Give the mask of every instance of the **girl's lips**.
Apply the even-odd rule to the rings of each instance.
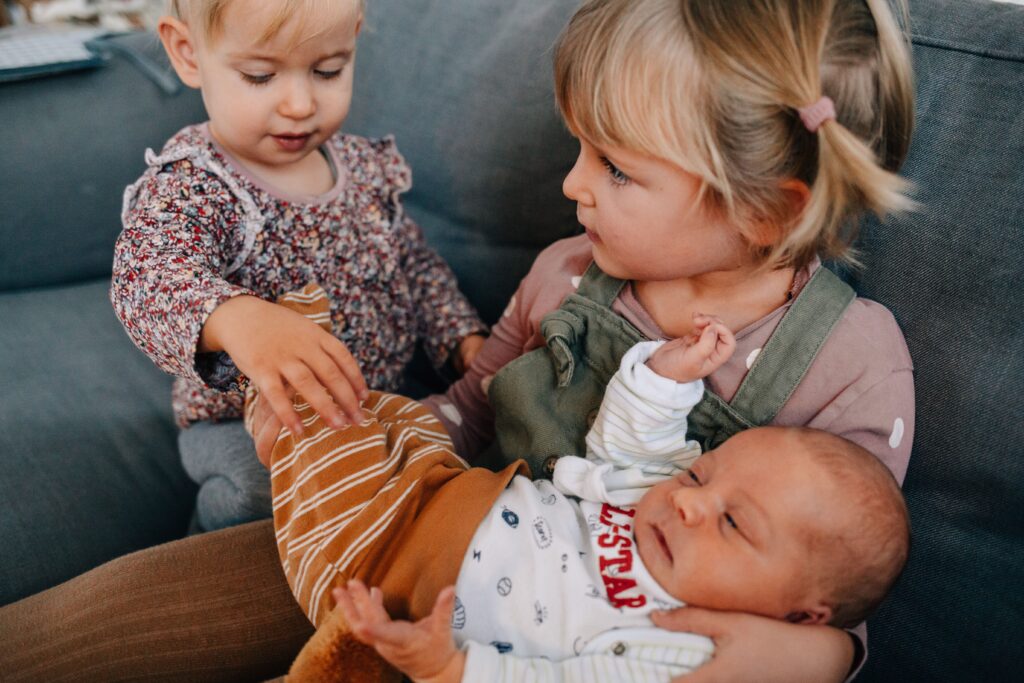
[[[599,236],[595,232],[588,228],[585,228],[585,233],[589,240],[594,243],[600,243],[601,241]]]
[[[274,135],[272,136],[276,142],[284,151],[293,152],[298,151],[304,148],[312,134],[302,134],[300,135]]]

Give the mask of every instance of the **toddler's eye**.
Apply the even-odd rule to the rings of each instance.
[[[274,74],[251,74],[243,72],[239,72],[242,78],[247,82],[254,85],[262,85],[268,83],[272,78]]]
[[[630,182],[630,178],[619,169],[606,157],[600,157],[600,161],[606,168],[613,184],[620,186],[626,185]]]
[[[699,486],[701,485],[701,482],[698,476],[696,475],[692,469],[691,470],[687,470],[687,473],[692,480]]]
[[[334,79],[340,76],[343,70],[344,69],[338,69],[334,70],[314,70],[314,73],[319,77],[325,80],[329,80]]]

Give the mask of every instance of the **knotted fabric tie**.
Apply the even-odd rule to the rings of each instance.
[[[835,109],[833,101],[828,96],[822,96],[818,101],[810,105],[798,108],[797,110],[804,125],[809,132],[815,133],[824,122],[830,120],[834,120],[836,117]]]

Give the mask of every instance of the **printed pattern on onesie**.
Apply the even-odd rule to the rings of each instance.
[[[657,584],[641,563],[635,545],[633,521],[636,509],[568,498],[547,481],[532,482],[518,475],[502,494],[478,528],[464,558],[456,586],[456,604],[451,622],[457,644],[469,641],[493,645],[499,652],[524,657],[544,657],[558,661],[579,655],[590,640],[612,628],[651,627],[650,612],[682,605]]]

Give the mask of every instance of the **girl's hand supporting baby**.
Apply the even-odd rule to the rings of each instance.
[[[455,647],[450,625],[455,598],[454,588],[449,586],[440,592],[430,615],[416,622],[392,620],[383,607],[383,594],[377,587],[368,591],[361,582],[353,580],[344,588],[336,588],[333,592],[337,605],[358,641],[371,646],[387,661],[417,683],[460,683],[465,667],[466,655]]]
[[[474,334],[463,339],[459,344],[457,351],[452,360],[455,368],[459,375],[464,375],[469,368],[485,342],[486,337],[478,334]]]
[[[695,328],[694,334],[669,341],[657,349],[646,364],[657,374],[680,383],[685,383],[704,378],[716,370],[730,358],[735,350],[736,342],[732,332],[717,318],[695,312],[693,317]]]
[[[652,619],[659,628],[703,634],[715,641],[715,653],[711,661],[690,674],[674,679],[671,683],[726,683],[757,680],[767,683],[839,683],[846,678],[853,660],[854,649],[850,634],[830,626],[795,624],[752,614],[716,611],[692,607],[684,607],[669,612],[652,614]]]
[[[292,404],[291,396],[298,392],[332,427],[339,429],[361,420],[360,401],[366,397],[368,390],[358,365],[344,344],[318,325],[296,311],[250,296],[239,296],[224,302],[209,316],[200,336],[200,351],[226,351],[237,366],[259,390],[279,420],[297,437],[303,433],[302,423]]]

